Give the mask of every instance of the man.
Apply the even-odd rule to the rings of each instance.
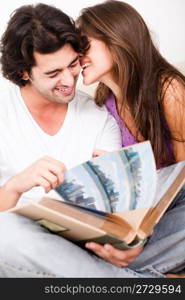
[[[58,196],[52,190],[62,182],[65,166],[69,168],[91,158],[99,148],[108,151],[120,148],[120,134],[115,122],[104,109],[99,109],[85,93],[75,91],[78,77],[80,71],[79,54],[83,52],[88,45],[86,39],[82,37],[69,17],[55,8],[41,4],[36,6],[23,6],[14,13],[2,38],[1,49],[2,55],[1,59],[3,75],[12,82],[1,90],[1,117],[0,142],[1,146],[0,155],[0,173],[1,177],[0,200],[0,210],[5,210],[16,205],[19,198],[21,197],[18,204],[27,198],[39,198],[43,196],[43,187],[46,192],[52,191],[47,196]]]
[[[3,75],[16,85],[5,86],[0,95],[1,102],[0,123],[0,174],[1,178],[0,201],[1,210],[5,210],[22,201],[21,195],[36,198],[43,196],[43,187],[49,196],[55,187],[62,182],[62,175],[64,170],[87,159],[101,150],[112,150],[120,148],[120,137],[114,122],[104,109],[97,108],[87,96],[81,93],[75,93],[75,87],[79,71],[78,53],[83,53],[87,45],[84,38],[80,37],[72,21],[62,12],[50,6],[41,4],[34,6],[24,6],[17,10],[10,20],[3,36],[1,45],[2,59],[1,57]],[[101,246],[96,244],[94,250],[103,259],[93,255],[61,237],[50,233],[27,218],[4,212],[0,213],[0,277],[164,277],[163,273],[173,270],[183,269],[185,259],[183,255],[185,230],[183,225],[185,220],[179,219],[179,214],[184,207],[183,192],[178,196],[178,201],[182,201],[181,209],[173,208],[173,216],[170,210],[157,226],[153,235],[140,255],[141,247],[124,251],[115,249],[109,245]],[[178,260],[173,261],[173,253],[174,242],[176,246],[175,253]]]

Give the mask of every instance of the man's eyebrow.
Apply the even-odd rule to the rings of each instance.
[[[63,70],[61,69],[54,69],[54,70],[46,72],[44,72],[45,75],[49,75],[54,73],[61,72]]]
[[[56,69],[46,72],[44,72],[45,75],[49,75],[59,72],[60,72],[64,69]],[[68,66],[68,67],[75,63],[79,58],[79,55],[77,55],[70,63]]]

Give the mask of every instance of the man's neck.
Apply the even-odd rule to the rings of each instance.
[[[68,105],[50,101],[37,94],[32,90],[26,87],[22,87],[24,88],[21,88],[21,95],[25,104],[27,107],[30,113],[35,121],[44,132],[52,136],[56,134],[61,128],[64,122],[68,107]]]

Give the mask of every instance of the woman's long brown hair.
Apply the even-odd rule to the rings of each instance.
[[[120,87],[122,94],[122,104],[119,113],[121,117],[124,107],[128,107],[136,125],[137,131],[137,135],[139,134],[146,140],[150,140],[153,149],[156,162],[158,166],[169,164],[175,162],[171,141],[175,138],[170,131],[165,118],[163,103],[165,92],[173,79],[176,78],[185,88],[185,77],[174,67],[164,59],[155,46],[150,35],[150,33],[143,19],[133,7],[126,3],[114,0],[108,0],[101,4],[83,9],[81,14],[77,21],[83,33],[102,41],[108,46],[112,54],[115,65],[113,73],[114,79]],[[109,88],[100,82],[96,91],[95,100],[98,105],[104,104],[110,92]]]

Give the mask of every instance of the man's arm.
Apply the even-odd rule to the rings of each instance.
[[[11,208],[16,205],[20,197],[23,193],[28,191],[32,188],[36,186],[42,186],[45,190],[46,193],[53,189],[57,186],[63,182],[63,176],[65,169],[64,164],[59,161],[47,156],[45,156],[37,161],[27,168],[20,173],[14,176],[5,183],[0,189],[0,212]]]
[[[95,145],[95,152],[96,150],[113,151],[118,150],[122,147],[122,143],[121,134],[120,130],[116,121],[109,113],[107,116],[107,117],[106,121],[102,129],[97,138]]]

